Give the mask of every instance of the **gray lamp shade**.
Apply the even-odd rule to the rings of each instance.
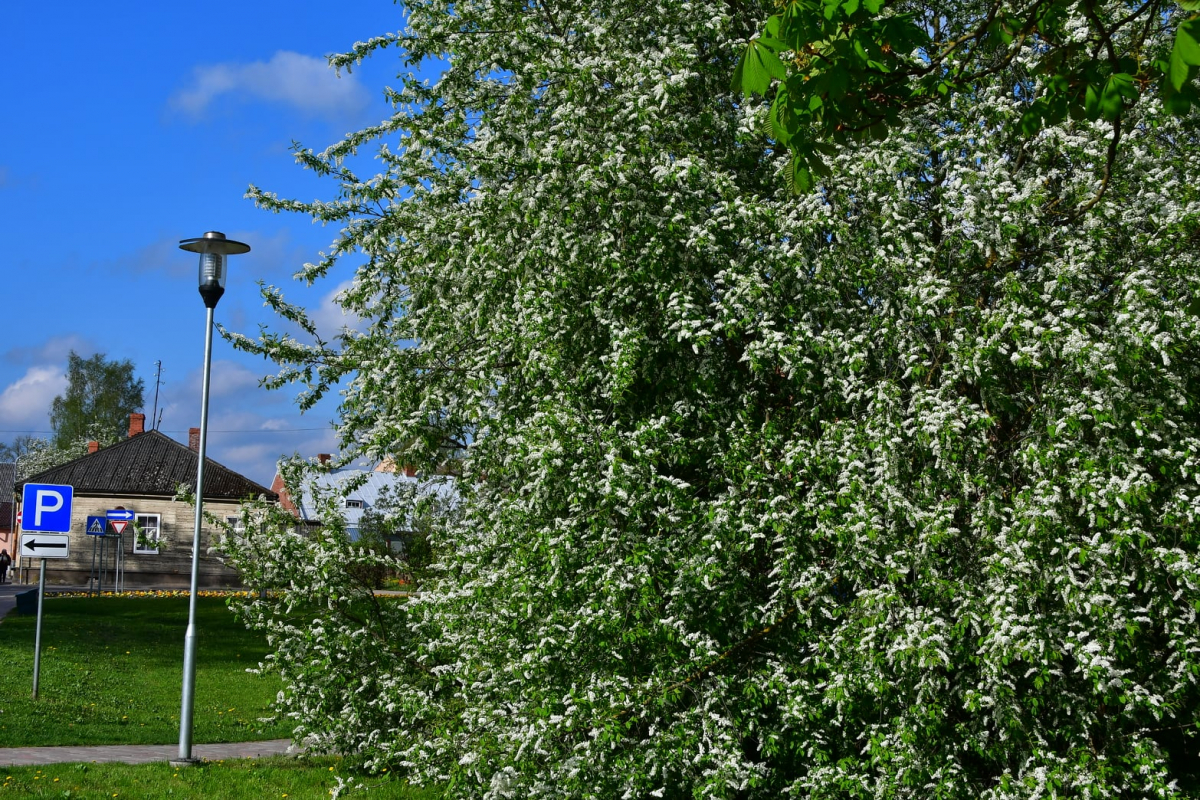
[[[180,240],[180,249],[200,254],[199,273],[198,279],[199,291],[204,300],[206,306],[213,309],[224,292],[227,271],[226,267],[228,255],[247,253],[250,249],[250,245],[228,239],[221,232],[211,231],[205,233],[203,237]]]

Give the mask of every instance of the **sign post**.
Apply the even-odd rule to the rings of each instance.
[[[66,485],[40,484],[25,484],[22,497],[21,555],[41,558],[36,627],[32,696],[36,701],[39,691],[40,651],[47,558],[69,558],[69,535],[73,496],[73,487]]]

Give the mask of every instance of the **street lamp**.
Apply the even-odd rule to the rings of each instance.
[[[249,252],[250,247],[243,243],[227,239],[222,232],[209,231],[203,237],[181,240],[180,249],[200,254],[199,273],[199,290],[206,308],[205,344],[202,387],[202,397],[195,496],[195,514],[189,600],[189,617],[185,637],[185,642],[179,748],[178,759],[170,763],[176,767],[199,763],[192,755],[192,740],[195,677],[196,633],[196,602],[198,587],[198,572],[203,502],[203,482],[206,448],[214,309],[224,292],[227,256]]]

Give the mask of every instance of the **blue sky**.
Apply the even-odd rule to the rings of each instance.
[[[265,0],[116,4],[69,1],[9,4],[0,33],[7,63],[0,76],[0,95],[9,111],[0,127],[0,213],[5,233],[0,258],[4,305],[0,326],[0,442],[25,434],[48,435],[50,401],[64,389],[67,352],[132,360],[146,384],[146,414],[152,413],[155,361],[163,362],[160,430],[186,443],[188,427],[198,425],[205,310],[196,288],[196,256],[177,249],[178,240],[217,230],[251,245],[251,253],[231,259],[226,293],[216,310],[217,322],[250,334],[272,319],[258,295],[257,280],[282,286],[290,299],[316,309],[325,331],[336,331],[344,320],[330,301],[337,284],[350,279],[351,262],[327,284],[309,289],[291,279],[294,272],[330,244],[336,233],[297,215],[272,215],[242,197],[249,183],[298,199],[331,198],[333,187],[296,167],[289,149],[293,140],[318,150],[390,113],[381,93],[404,67],[393,51],[338,79],[325,63],[327,54],[349,50],[356,41],[403,28],[402,11],[389,0],[351,0],[343,3]],[[330,425],[336,401],[300,415],[289,391],[268,392],[256,386],[271,364],[233,351],[219,336],[215,341],[208,455],[262,483],[270,482],[278,457],[295,452],[308,456],[337,449]]]

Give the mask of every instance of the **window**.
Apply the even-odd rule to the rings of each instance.
[[[158,543],[160,539],[160,514],[136,514],[135,519],[135,524],[133,550],[134,554],[157,554],[159,550]]]
[[[246,530],[241,516],[227,516],[223,519],[230,530],[236,533],[242,533]]]
[[[345,508],[350,509],[362,509],[364,506],[364,501],[359,499],[345,499]]]

